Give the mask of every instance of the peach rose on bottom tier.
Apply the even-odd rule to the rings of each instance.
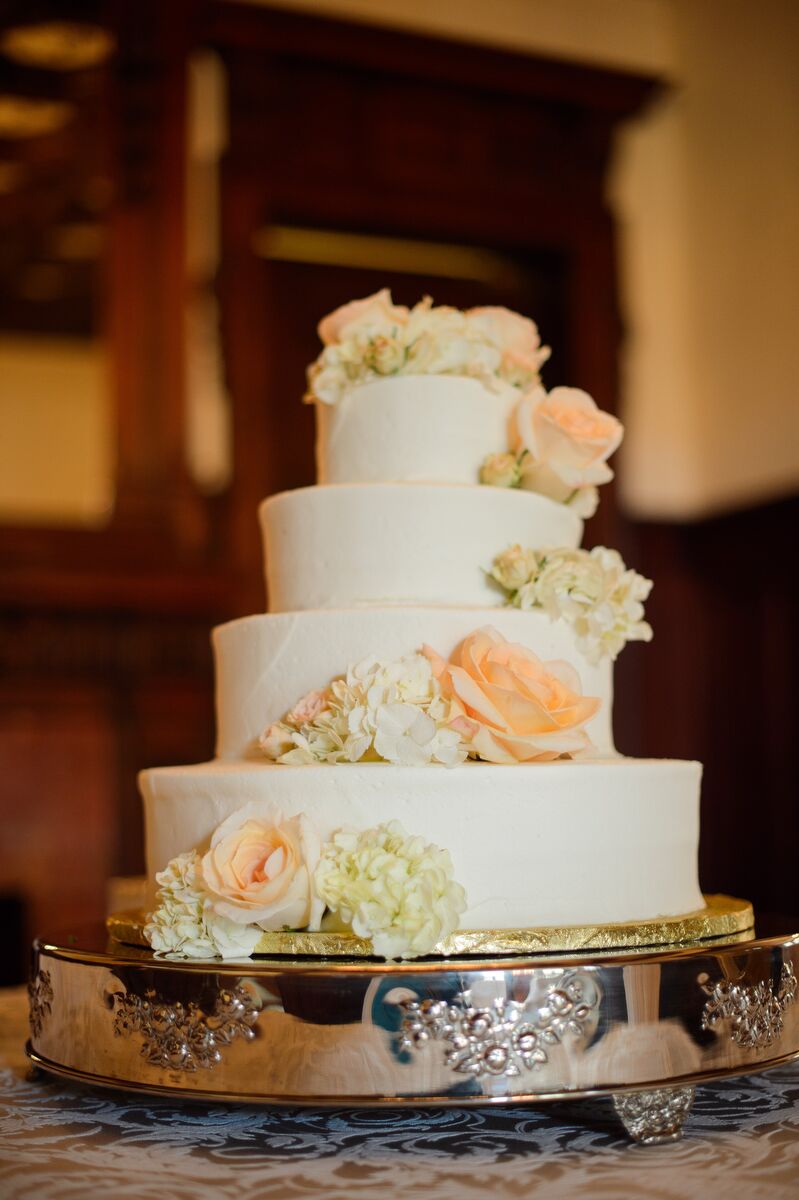
[[[324,906],[314,893],[313,877],[321,852],[321,842],[311,822],[303,814],[287,819],[278,805],[251,802],[234,813],[217,828],[212,837],[210,847],[200,863],[201,880],[208,892],[210,906],[219,915],[241,924],[255,924],[266,930],[318,928]]]
[[[487,626],[470,635],[456,648],[448,664],[429,645],[424,647],[444,696],[451,700],[450,726],[460,732],[473,756],[498,764],[551,760],[592,746],[583,726],[597,711],[601,702],[598,698],[584,697],[578,672],[566,662],[542,662],[529,648],[507,641],[495,630]]]

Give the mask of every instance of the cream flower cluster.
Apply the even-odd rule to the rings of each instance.
[[[416,837],[409,837],[396,822],[356,834],[340,831],[323,847],[310,820],[303,814],[288,819],[273,803],[249,803],[233,814],[212,834],[209,850],[204,855],[195,850],[175,857],[157,876],[158,904],[145,927],[145,936],[155,952],[173,958],[249,957],[254,952],[264,930],[318,929],[326,905],[340,924],[373,941],[375,953],[393,958],[423,955],[456,929],[467,902],[464,891],[453,879],[449,853]]]
[[[198,958],[228,958],[247,957],[251,955],[262,933],[254,926],[243,925],[215,913],[208,903],[208,897],[202,885],[199,872],[200,856],[194,851],[177,856],[155,877],[158,884],[157,905],[145,927],[145,936],[155,952],[171,957]]]
[[[626,566],[618,551],[599,546],[590,550],[565,548],[541,551],[525,549],[516,544],[496,557],[489,574],[508,594],[510,604],[522,609],[544,609],[552,619],[563,618],[574,627],[579,649],[593,665],[607,655],[614,660],[628,641],[651,641],[653,629],[644,619],[643,603],[651,592],[652,582]]]
[[[481,466],[480,477],[482,483],[494,486],[515,487],[533,491],[570,506],[584,519],[592,516],[598,504],[597,485],[609,482],[614,476],[606,461],[618,447],[623,437],[623,427],[615,417],[600,410],[588,394],[576,388],[558,387],[548,393],[541,387],[536,386],[524,393],[516,406],[510,451],[488,455]]]
[[[303,698],[283,720],[270,726],[260,738],[260,746],[268,758],[281,763],[296,764],[384,761],[400,765],[425,765],[432,762],[453,765],[467,757],[458,733],[448,727],[449,706],[443,696],[427,657],[417,653],[393,662],[371,657],[350,668],[345,676],[334,680],[325,692],[315,691]]]
[[[349,388],[380,377],[401,374],[443,374],[479,378],[489,389],[508,385],[522,389],[538,384],[540,367],[550,354],[541,344],[535,323],[503,308],[477,308],[465,312],[446,306],[435,306],[428,296],[411,308],[395,305],[387,288],[374,295],[343,306],[320,321],[319,334],[325,348],[309,369],[307,400],[336,405]]]
[[[249,803],[234,813],[215,830],[205,855],[194,851],[177,856],[155,877],[159,887],[157,905],[144,931],[155,952],[180,957],[238,957],[251,955],[263,931],[285,928],[319,928],[323,906],[314,892],[312,878],[322,847],[313,825],[302,815],[287,819],[277,805]]]
[[[397,821],[358,833],[339,831],[325,848],[315,874],[317,890],[328,908],[358,935],[371,940],[376,953],[389,959],[417,957],[431,952],[437,944],[455,930],[466,907],[465,891],[453,878],[453,868],[449,853],[416,837],[409,836]]]
[[[447,661],[426,644],[421,653],[393,662],[368,658],[322,692],[309,692],[283,720],[270,726],[259,739],[262,750],[274,762],[296,764],[384,761],[400,765],[457,764],[469,757],[497,763],[542,761],[570,755],[591,745],[584,727],[600,706],[600,699],[583,696],[579,674],[566,662],[542,662],[528,647],[509,642],[488,626],[465,637]],[[527,570],[519,573],[520,587],[537,561],[532,551]]]

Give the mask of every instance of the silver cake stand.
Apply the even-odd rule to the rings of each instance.
[[[678,1139],[693,1102],[696,1085],[718,1077],[764,1070],[799,1056],[799,922],[757,920],[756,928],[676,946],[443,958],[396,964],[362,958],[274,957],[237,961],[167,962],[143,948],[118,942],[101,929],[39,940],[34,947],[29,1056],[37,1068],[89,1084],[206,1099],[300,1105],[475,1105],[562,1100],[609,1094],[631,1138],[646,1143]]]

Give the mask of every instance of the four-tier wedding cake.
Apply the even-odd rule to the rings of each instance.
[[[456,931],[497,931],[641,921],[693,912],[704,905],[697,879],[700,765],[693,762],[638,760],[618,755],[612,739],[612,662],[627,641],[652,637],[642,609],[651,585],[608,548],[580,549],[583,521],[596,507],[598,486],[613,477],[607,461],[622,439],[622,426],[581,390],[541,387],[539,369],[548,356],[533,322],[499,307],[460,311],[423,301],[407,310],[384,292],[338,309],[319,324],[324,349],[309,371],[308,400],[316,406],[318,485],[273,496],[261,505],[269,610],[214,630],[218,732],[217,759],[204,765],[147,770],[141,775],[152,905],[145,934],[155,951],[176,955],[233,957],[257,953],[265,931],[350,929],[389,959],[433,954]]]

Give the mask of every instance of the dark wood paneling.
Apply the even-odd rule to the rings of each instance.
[[[3,764],[3,836],[0,842],[0,891],[18,895],[23,902],[27,937],[41,930],[56,928],[65,921],[95,920],[103,914],[106,881],[114,866],[116,780],[115,775],[114,730],[102,684],[81,686],[72,683],[60,687],[51,682],[45,687],[4,685],[0,694],[0,760]]]
[[[239,446],[232,507],[236,553],[242,568],[261,553],[257,530],[245,515],[265,493],[312,482],[312,413],[296,404],[306,365],[319,349],[313,332],[320,314],[351,297],[389,283],[400,298],[412,302],[429,290],[440,303],[502,303],[535,315],[556,353],[545,374],[550,385],[568,380],[589,388],[606,408],[615,407],[619,325],[616,307],[612,225],[602,197],[614,123],[636,110],[653,90],[652,80],[285,14],[211,6],[204,35],[220,49],[228,68],[230,141],[223,172],[223,258],[219,287]],[[417,276],[259,261],[254,254],[255,235],[270,222],[462,243],[502,251],[518,265],[519,283],[510,289]],[[614,541],[615,516],[608,505],[596,522],[605,540]]]
[[[617,717],[621,748],[631,753],[699,759],[704,762],[701,857],[702,884],[710,890],[734,890],[755,900],[763,910],[791,912],[796,908],[795,846],[799,837],[797,729],[799,710],[795,681],[799,672],[799,608],[788,548],[795,544],[799,500],[793,499],[685,526],[643,525],[634,530],[637,540],[637,565],[656,581],[648,607],[656,633],[652,645],[629,648],[619,661]]]

